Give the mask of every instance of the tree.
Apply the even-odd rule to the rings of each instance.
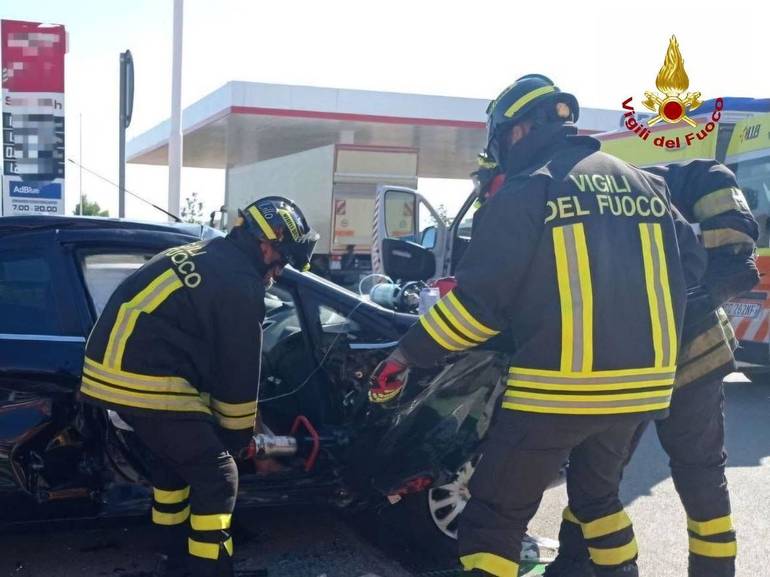
[[[203,222],[203,202],[199,200],[198,193],[194,192],[189,196],[185,198],[185,205],[181,210],[181,217],[184,222],[202,224]]]
[[[109,217],[109,210],[102,210],[98,203],[94,201],[92,202],[88,201],[87,196],[84,194],[82,199],[83,205],[83,210],[82,215],[87,216],[94,216]],[[80,215],[80,202],[75,207],[73,214]]]
[[[450,217],[447,210],[446,206],[442,203],[436,207],[436,211],[444,224],[448,227],[453,223],[454,217]]]

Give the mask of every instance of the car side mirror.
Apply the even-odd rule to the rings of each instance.
[[[427,249],[432,249],[435,247],[437,234],[437,230],[436,226],[430,226],[422,231],[420,244]]]
[[[434,254],[429,250],[415,243],[397,239],[387,238],[382,240],[382,258],[384,271],[389,277],[403,281],[425,281],[434,276],[436,265]]]

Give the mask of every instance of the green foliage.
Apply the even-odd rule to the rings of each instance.
[[[102,210],[98,203],[94,201],[92,202],[88,200],[86,195],[83,195],[82,202],[83,200],[83,209],[82,216],[94,216],[109,217],[109,210]],[[73,214],[76,215],[80,215],[80,202],[75,207]]]
[[[447,207],[442,203],[436,207],[436,211],[444,224],[448,227],[453,223],[454,217],[448,215]]]
[[[203,224],[203,202],[199,200],[198,192],[193,192],[191,195],[185,198],[185,205],[181,210],[181,217],[184,222],[190,223]]]

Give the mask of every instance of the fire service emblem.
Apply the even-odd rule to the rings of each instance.
[[[695,128],[697,124],[686,114],[690,111],[696,109],[702,104],[700,100],[701,92],[688,92],[683,98],[682,96],[689,87],[689,79],[684,67],[684,63],[676,37],[672,36],[667,50],[664,63],[659,72],[656,79],[656,86],[662,95],[647,91],[643,105],[650,110],[658,114],[647,122],[648,126],[652,126],[662,120],[668,123],[673,124],[683,121]]]
[[[701,92],[688,92],[689,78],[685,70],[684,63],[676,37],[672,35],[663,64],[656,78],[656,85],[658,92],[646,91],[642,105],[655,114],[644,123],[637,119],[631,96],[623,102],[625,126],[643,140],[647,140],[652,132],[648,129],[662,121],[672,125],[682,122],[693,128],[698,128],[698,124],[688,114],[702,106]],[[722,98],[716,98],[710,120],[699,130],[686,134],[681,141],[678,135],[674,140],[660,136],[652,140],[655,146],[669,148],[679,148],[707,138],[720,120],[724,102]]]

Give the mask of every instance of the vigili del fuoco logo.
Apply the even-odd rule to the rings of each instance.
[[[652,139],[652,145],[663,148],[676,149],[691,145],[693,142],[705,140],[714,130],[720,119],[723,106],[723,98],[717,98],[709,121],[701,127],[688,115],[701,106],[701,92],[687,92],[689,85],[689,78],[684,67],[684,62],[676,37],[672,36],[669,43],[664,62],[656,78],[656,86],[659,92],[646,91],[643,106],[656,114],[647,120],[646,125],[636,118],[636,112],[632,104],[632,97],[627,98],[622,104],[625,114],[625,126],[643,140],[647,141],[652,133],[649,128],[662,121],[671,125],[685,123],[694,129],[681,137],[666,138],[663,134]]]

